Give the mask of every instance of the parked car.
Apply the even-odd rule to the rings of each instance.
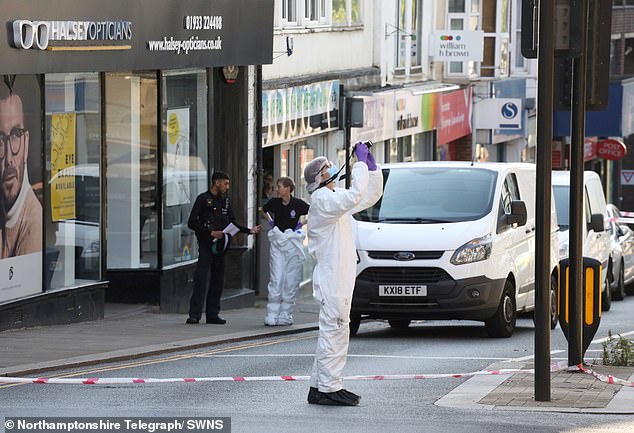
[[[495,337],[510,337],[515,330],[517,312],[532,311],[535,305],[535,202],[536,172],[533,164],[509,163],[420,162],[391,164],[382,166],[384,181],[384,195],[374,206],[356,214],[358,266],[351,313],[350,332],[356,335],[362,318],[386,319],[393,328],[406,328],[414,319],[463,319],[484,321],[488,335]],[[551,326],[557,324],[558,250],[556,214],[554,204],[551,209],[552,221],[551,246]]]
[[[604,191],[598,174],[592,171],[585,171],[584,176],[584,206],[582,226],[583,240],[583,256],[593,258],[601,262],[602,270],[602,310],[607,311],[611,308],[612,292],[609,288],[608,270],[612,261],[608,225],[607,208]],[[569,215],[570,199],[570,171],[554,171],[552,175],[552,182],[559,226],[559,258],[564,259],[569,257],[569,231],[570,219]]]
[[[611,254],[612,260],[610,264],[609,275],[613,298],[617,300],[622,300],[628,294],[634,294],[634,287],[631,286],[634,281],[634,231],[624,223],[625,219],[621,214],[620,210],[614,204],[607,204],[607,212],[609,219],[609,228],[611,243]]]

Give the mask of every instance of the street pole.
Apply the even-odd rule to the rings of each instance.
[[[580,35],[583,35],[580,42],[580,55],[573,58],[571,129],[571,144],[570,203],[569,256],[570,260],[569,271],[569,309],[570,313],[569,324],[568,366],[577,365],[583,362],[582,355],[583,348],[582,321],[582,289],[583,231],[584,167],[586,88],[587,54],[587,24],[589,4],[588,0],[580,0],[578,4],[581,18],[577,24]]]
[[[551,401],[550,345],[550,258],[552,161],[552,149],[554,93],[554,28],[555,2],[551,0],[541,0],[538,4],[538,80],[537,103],[537,141],[538,145],[536,175],[536,195],[537,199],[536,216],[536,267],[535,271],[536,291],[535,314],[535,401]]]

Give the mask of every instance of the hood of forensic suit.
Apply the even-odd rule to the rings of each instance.
[[[356,221],[357,233],[357,250],[378,250],[389,251],[393,250],[404,251],[436,251],[440,250],[447,251],[454,250],[464,245],[466,241],[490,234],[485,219],[480,220],[448,223],[376,223],[360,221]]]

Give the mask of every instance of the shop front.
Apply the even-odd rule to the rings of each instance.
[[[438,125],[443,125],[441,120],[446,119],[440,139],[451,140],[461,134],[461,127],[453,127],[456,121],[452,119],[453,114],[459,115],[459,106],[452,105],[453,99],[464,98],[465,93],[461,90],[454,91],[457,86],[440,83],[433,83],[406,88],[376,92],[371,95],[354,95],[364,100],[364,112],[363,127],[351,129],[351,142],[370,140],[374,142],[373,152],[377,157],[377,161],[387,163],[437,160],[447,157],[447,152],[439,147]],[[446,101],[445,108],[442,112],[442,101]],[[467,117],[467,128],[471,122]],[[466,105],[466,113],[471,112]],[[457,97],[451,97],[456,92]],[[465,119],[463,113],[460,119]]]
[[[0,217],[2,231],[0,265],[0,329],[98,319],[103,316],[104,301],[151,303],[165,312],[186,312],[198,253],[194,233],[187,228],[187,219],[196,196],[208,188],[208,179],[215,169],[231,174],[230,199],[239,222],[254,223],[254,203],[249,193],[253,183],[248,167],[253,160],[255,116],[248,111],[254,99],[255,66],[272,61],[273,1],[250,0],[190,1],[165,0],[51,1],[26,0],[3,7],[0,13],[9,30],[0,37],[0,75]],[[253,241],[237,237],[229,254],[227,288],[253,288]]]
[[[303,175],[304,166],[315,157],[325,155],[343,165],[345,157],[342,147],[343,135],[340,129],[340,103],[342,87],[339,79],[312,82],[301,85],[282,88],[264,89],[262,93],[262,154],[263,180],[259,199],[260,207],[276,194],[275,180],[281,177],[291,177],[295,185],[293,196],[307,200],[308,195]],[[263,232],[258,241],[258,295],[266,297],[269,278],[269,244],[267,234]],[[304,264],[303,281],[310,279],[314,263],[306,253],[307,259]],[[260,215],[264,232],[270,228],[265,219]]]

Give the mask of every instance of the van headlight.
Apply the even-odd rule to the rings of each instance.
[[[476,262],[486,260],[490,257],[492,246],[492,238],[490,234],[485,236],[471,240],[457,249],[451,257],[450,262],[455,265],[458,265]]]

